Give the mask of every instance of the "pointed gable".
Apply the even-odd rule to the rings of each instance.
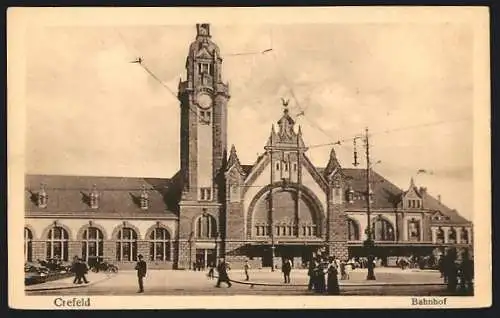
[[[237,171],[237,174],[238,172],[240,176],[245,176],[246,172],[245,171],[241,165],[234,145],[232,145],[231,148],[230,153],[227,164],[226,174],[231,174],[232,171]]]
[[[299,148],[305,150],[306,148],[305,144],[302,137],[301,127],[298,128],[298,132],[295,132],[295,122],[289,114],[288,108],[284,108],[283,115],[278,121],[279,132],[275,131],[274,125],[272,125],[271,132],[270,136],[266,145],[266,148],[287,149],[294,149]]]
[[[328,180],[333,174],[341,169],[341,167],[336,155],[334,148],[332,147],[330,154],[329,162],[323,172],[324,177]]]

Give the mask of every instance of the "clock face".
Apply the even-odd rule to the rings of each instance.
[[[203,108],[208,108],[212,106],[212,99],[209,95],[205,93],[202,93],[198,95],[196,100],[198,105]]]

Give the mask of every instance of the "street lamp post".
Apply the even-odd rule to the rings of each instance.
[[[189,238],[189,268],[191,271],[192,267],[192,242],[193,240],[194,232],[191,232]]]
[[[215,242],[215,261],[217,264],[218,254],[218,250],[220,237],[220,233],[218,232],[216,233]]]
[[[374,242],[372,234],[371,217],[371,198],[372,194],[371,187],[371,178],[370,174],[371,166],[370,167],[369,141],[368,128],[366,128],[365,133],[366,159],[366,185],[367,193],[366,197],[367,205],[367,228],[366,233],[367,237],[364,243],[364,246],[367,253],[367,269],[368,271],[366,280],[375,280],[374,267],[373,261],[374,261],[373,249],[374,247]]]

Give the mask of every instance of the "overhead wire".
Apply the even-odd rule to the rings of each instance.
[[[140,58],[136,64],[139,64],[150,76],[167,90],[175,99],[175,100],[179,100],[177,94],[162,81],[145,63],[143,58]],[[196,110],[192,108],[190,104],[188,104],[188,110],[195,114],[197,118],[200,122],[207,122],[207,119],[201,117]],[[115,29],[116,32],[125,46],[126,46],[130,49],[123,37],[119,31]],[[140,54],[137,56],[141,56]]]

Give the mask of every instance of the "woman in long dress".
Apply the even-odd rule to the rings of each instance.
[[[327,269],[328,276],[327,281],[327,293],[330,295],[339,295],[340,291],[339,289],[338,274],[338,269],[334,257],[330,257],[329,262]]]

